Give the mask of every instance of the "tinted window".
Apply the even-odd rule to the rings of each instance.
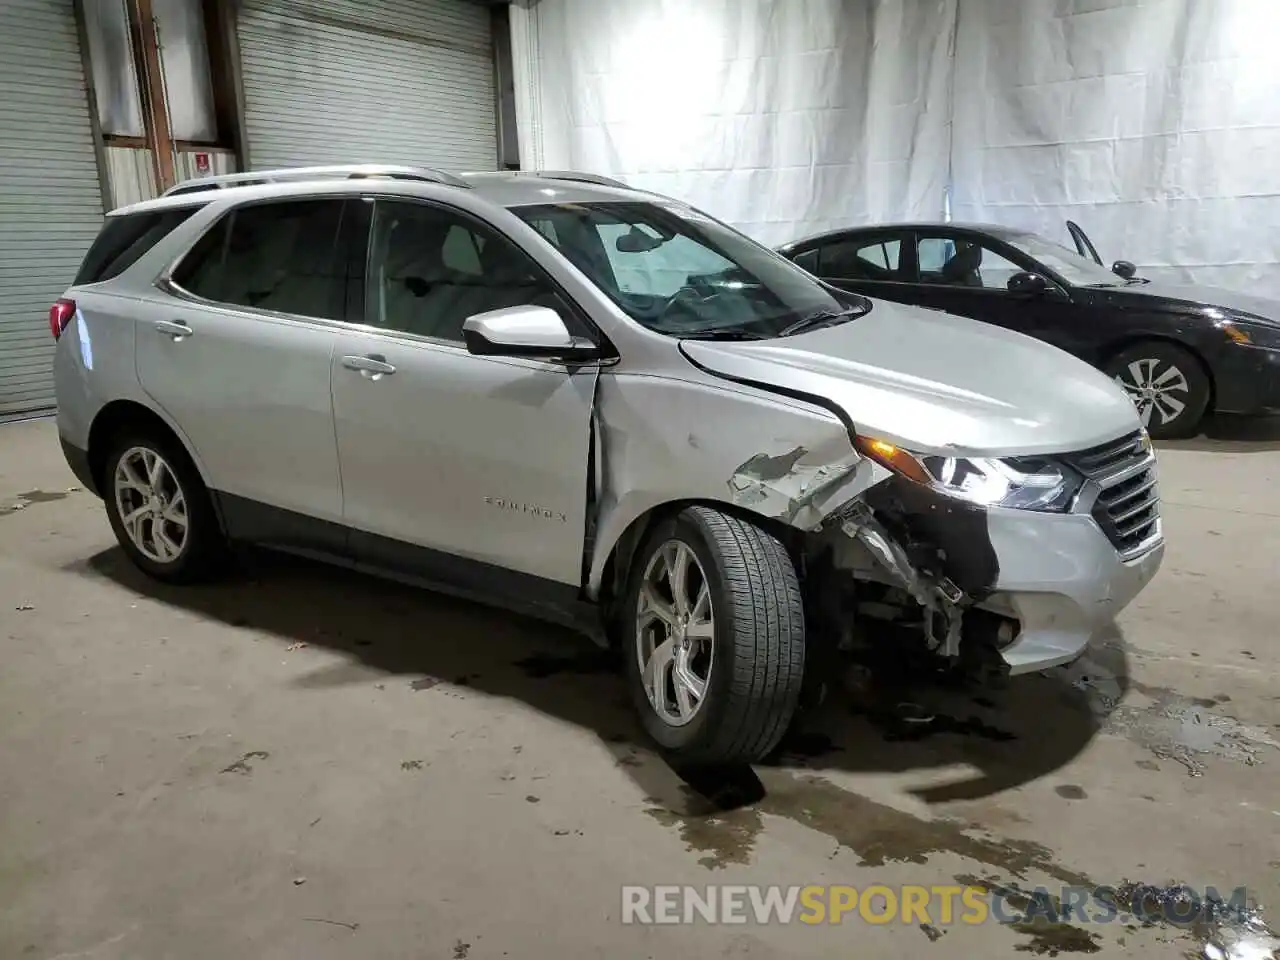
[[[834,242],[821,247],[819,253],[819,268],[821,276],[844,279],[879,280],[887,281],[899,279],[901,240],[890,237],[880,237],[870,240],[862,238]]]
[[[399,201],[378,201],[375,211],[367,298],[370,323],[380,327],[461,343],[463,322],[473,314],[519,305],[539,305],[554,308],[569,320],[566,308],[548,279],[542,276],[528,256],[506,238],[456,213],[425,204]]]
[[[174,283],[195,295],[211,301],[295,315],[334,319],[346,319],[351,270],[350,259],[338,242],[344,207],[342,200],[303,200],[238,207],[225,217],[197,243],[173,275]]]
[[[162,239],[196,212],[199,206],[155,212],[109,217],[84,259],[74,281],[77,285],[105,281],[118,276],[150,250]]]
[[[1008,280],[1023,269],[985,244],[970,239],[922,236],[918,240],[920,280],[924,283],[995,289],[1007,289]]]

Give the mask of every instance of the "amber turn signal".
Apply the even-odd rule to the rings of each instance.
[[[928,485],[933,483],[934,479],[912,454],[890,442],[877,438],[857,435],[854,446],[857,451],[892,471],[916,482]]]

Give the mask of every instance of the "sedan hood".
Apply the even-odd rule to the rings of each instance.
[[[1152,282],[1107,290],[1116,297],[1155,298],[1177,302],[1183,306],[1198,310],[1217,308],[1226,311],[1248,315],[1254,321],[1273,326],[1280,326],[1280,301],[1225,289],[1205,286],[1168,284]]]
[[[876,301],[870,313],[825,329],[768,341],[719,342],[686,340],[680,345],[688,358],[711,373],[785,393],[813,395],[840,409],[859,431],[923,453],[1002,456],[1072,452],[1104,443],[1141,427],[1134,405],[1114,382],[1085,363],[1048,344],[986,324],[936,311]]]

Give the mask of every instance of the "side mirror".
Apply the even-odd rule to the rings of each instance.
[[[1125,280],[1133,279],[1137,273],[1136,265],[1131,262],[1123,260],[1117,260],[1112,267],[1112,272],[1116,275]]]
[[[600,358],[600,349],[589,340],[572,336],[559,314],[550,308],[537,306],[518,306],[485,312],[468,317],[463,324],[463,337],[469,352],[475,355],[583,362]]]
[[[1007,287],[1010,292],[1031,296],[1042,296],[1048,293],[1050,288],[1047,280],[1041,275],[1029,272],[1023,271],[1012,275],[1007,282]]]

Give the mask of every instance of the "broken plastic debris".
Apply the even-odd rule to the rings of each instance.
[[[306,877],[296,877],[292,880],[294,885],[303,885],[306,881]]]
[[[300,641],[292,644],[287,647],[287,651],[295,651],[307,647],[307,643]]]
[[[35,609],[32,604],[21,604],[14,608],[18,611],[31,611]]]

